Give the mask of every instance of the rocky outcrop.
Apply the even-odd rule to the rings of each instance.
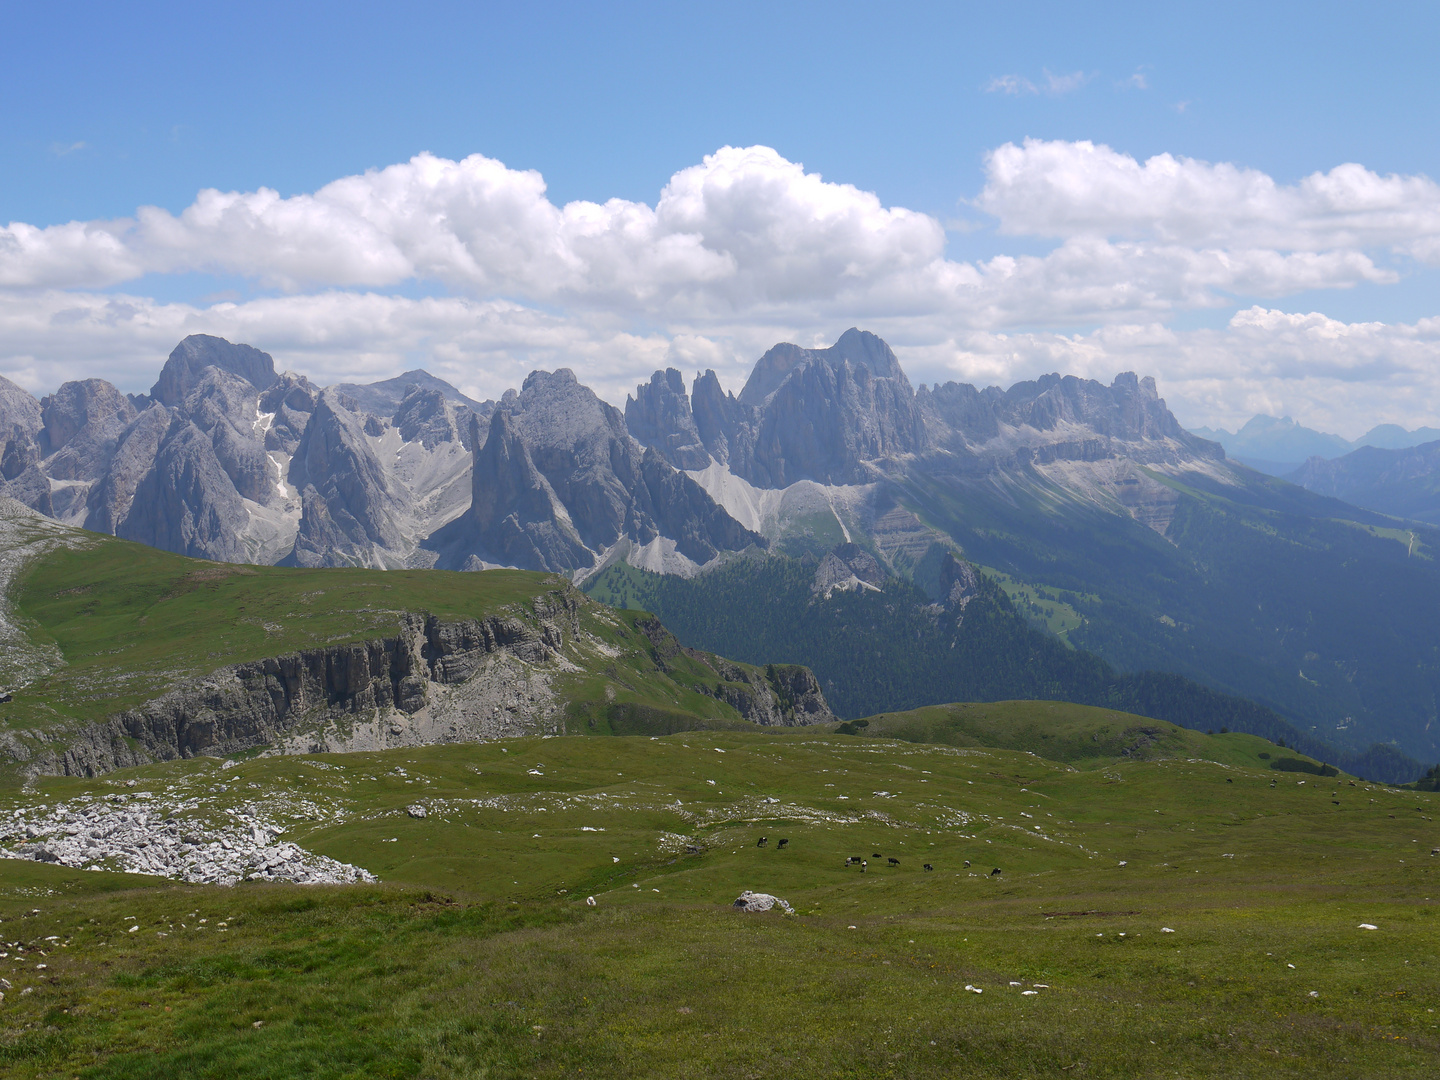
[[[459,542],[451,561],[474,552],[464,550],[473,547],[487,554],[492,562],[522,567],[570,571],[593,564],[594,556],[581,539],[559,497],[534,462],[527,444],[521,439],[507,411],[495,411],[482,446],[476,433],[476,450],[472,476],[472,502],[469,514],[457,526]]]
[[[403,441],[409,443],[418,442],[428,450],[433,450],[443,443],[454,442],[463,444],[466,449],[473,449],[473,427],[477,414],[465,405],[457,406],[451,403],[439,389],[411,385],[397,406],[391,421]]]
[[[38,462],[41,456],[36,440],[44,425],[39,404],[25,389],[0,376],[0,481],[10,481]]]
[[[947,552],[943,558],[939,571],[937,604],[944,609],[951,611],[962,611],[978,593],[980,585],[979,575],[968,561],[955,558],[953,554]]]
[[[813,593],[828,599],[836,589],[844,590],[859,589],[879,589],[887,578],[886,570],[872,554],[854,543],[845,543],[838,546],[824,556],[817,568],[811,589]]]
[[[731,706],[747,721],[766,726],[793,726],[832,722],[837,719],[829,708],[818,681],[809,668],[799,665],[768,665],[764,670],[735,663],[718,656],[682,646],[657,618],[641,619],[636,625],[651,643],[653,661],[665,671],[677,656],[684,655],[707,666],[718,677],[715,686],[700,686],[701,691]]]

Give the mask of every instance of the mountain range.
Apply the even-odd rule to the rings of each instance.
[[[1255,415],[1236,432],[1200,427],[1189,429],[1195,434],[1221,444],[1229,454],[1254,468],[1272,475],[1288,476],[1311,458],[1334,459],[1363,448],[1402,450],[1440,439],[1440,429],[1421,427],[1412,431],[1395,424],[1378,425],[1354,440],[1304,427],[1291,418]]]
[[[960,566],[978,568],[1029,619],[1123,672],[1164,671],[1261,704],[1310,738],[1358,751],[1377,741],[1430,761],[1440,755],[1435,726],[1440,677],[1440,575],[1433,560],[1440,534],[1263,475],[1228,458],[1222,446],[1181,428],[1150,379],[1122,373],[1110,385],[1056,374],[1003,389],[954,383],[913,388],[888,344],[855,328],[824,350],[781,343],[761,357],[739,395],[724,391],[714,373],[657,372],[616,409],[566,371],[536,372],[498,401],[476,401],[422,371],[380,383],[316,386],[255,348],[197,335],[177,345],[148,395],[126,395],[99,379],[66,384],[39,402],[14,384],[0,383],[0,491],[57,520],[195,557],[253,564],[475,569],[503,566],[559,572],[588,589],[614,591],[616,574],[644,571],[702,585],[724,568],[728,588],[763,590],[767,567],[787,559],[813,578],[802,603],[823,605],[904,585],[908,605],[944,604]],[[799,662],[775,640],[767,661]],[[685,645],[724,652],[698,637]],[[835,632],[864,638],[859,624]]]

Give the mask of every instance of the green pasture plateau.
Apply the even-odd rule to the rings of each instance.
[[[871,719],[893,736],[849,736],[826,730],[691,731],[662,737],[526,739],[366,754],[166,763],[93,779],[47,779],[0,797],[0,809],[107,797],[155,803],[180,787],[204,793],[192,813],[217,818],[254,804],[287,821],[286,840],[377,873],[380,885],[191,887],[0,859],[0,972],[11,984],[0,1007],[0,1073],[16,1077],[1228,1077],[1429,1077],[1440,1049],[1440,964],[1435,956],[1440,795],[1267,769],[1246,736],[1161,733],[1212,753],[1147,760],[1099,754],[1086,769],[1018,750],[904,741],[904,725],[931,724],[930,733],[1055,729],[1055,745],[1080,762],[1086,738],[1139,719],[1003,702],[962,723],[930,712]],[[741,914],[729,906],[743,888],[784,897],[796,913]]]
[[[15,700],[47,704],[65,715],[93,718],[97,701],[110,711],[142,702],[169,688],[176,678],[311,647],[360,641],[395,633],[405,612],[425,612],[443,617],[474,616],[526,601],[563,582],[554,576],[510,570],[479,573],[284,568],[206,562],[98,535],[88,547],[53,551],[38,562],[23,582],[16,605],[33,640],[58,645],[67,665]],[[0,713],[12,724],[15,708]]]

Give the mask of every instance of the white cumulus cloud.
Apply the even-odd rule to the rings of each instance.
[[[998,219],[1002,233],[1062,238],[1091,237],[1146,239],[1197,246],[1271,248],[1287,252],[1390,248],[1430,260],[1440,256],[1440,186],[1425,176],[1380,175],[1357,164],[1343,164],[1288,185],[1278,183],[1266,173],[1228,163],[1215,164],[1162,153],[1143,162],[1098,143],[1028,140],[1021,147],[1009,142],[986,156],[986,184],[975,204]]]

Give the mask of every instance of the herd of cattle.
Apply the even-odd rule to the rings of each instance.
[[[848,868],[858,866],[862,874],[868,871],[868,860],[861,856],[850,856],[845,859],[844,866]],[[779,838],[775,846],[777,850],[785,849],[789,844],[789,838]],[[886,863],[891,867],[898,867],[902,864],[900,858],[889,856]],[[757,841],[756,846],[762,848],[768,845],[770,839],[766,836],[760,836]],[[925,872],[934,871],[934,866],[929,863],[924,863],[923,868]],[[994,868],[990,873],[991,877],[1001,875],[1002,871],[998,868]],[[699,849],[690,845],[687,849],[687,853],[697,853]],[[872,853],[871,858],[878,859],[884,857],[881,853]],[[968,869],[971,865],[971,860],[964,860],[964,867]]]

